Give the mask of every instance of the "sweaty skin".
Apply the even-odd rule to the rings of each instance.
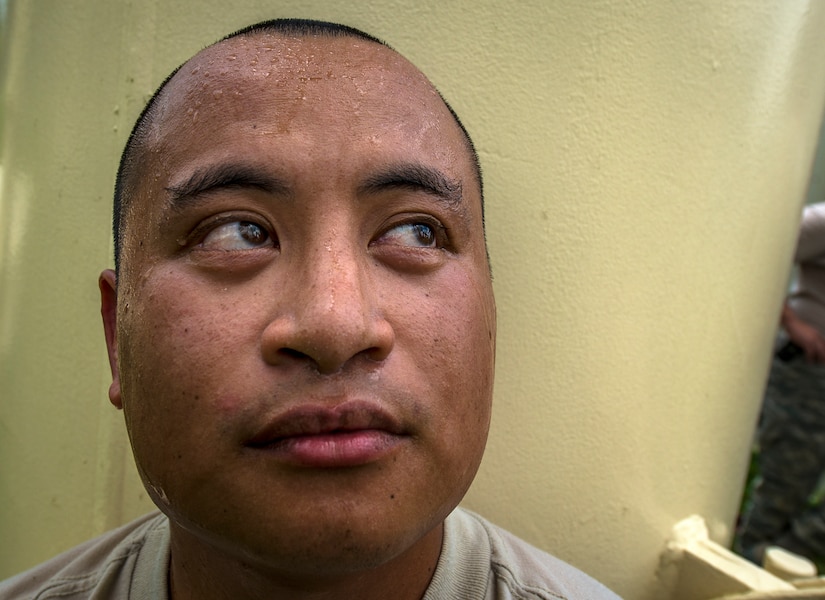
[[[113,373],[110,400],[124,411],[139,472],[152,498],[171,519],[173,592],[176,598],[336,596],[366,598],[419,598],[429,582],[440,551],[442,521],[460,501],[479,467],[488,431],[493,378],[495,310],[483,235],[480,191],[462,133],[429,81],[402,56],[378,44],[348,37],[289,38],[260,33],[224,41],[199,53],[176,74],[159,100],[142,163],[141,178],[127,216],[118,281],[111,270],[101,274],[102,309]]]

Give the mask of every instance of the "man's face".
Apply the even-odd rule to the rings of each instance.
[[[243,559],[290,570],[349,569],[379,564],[404,551],[439,524],[462,498],[479,465],[488,429],[493,378],[495,313],[484,245],[479,190],[459,128],[426,79],[401,57],[380,45],[350,38],[291,39],[259,35],[228,40],[201,53],[181,69],[160,100],[137,192],[126,222],[115,325],[111,273],[103,275],[104,307],[112,352],[118,355],[111,400],[124,409],[138,468],[151,496],[181,532]]]

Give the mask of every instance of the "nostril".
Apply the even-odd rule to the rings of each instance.
[[[278,353],[286,357],[301,360],[311,359],[310,356],[300,351],[290,348],[282,348],[278,350]]]
[[[378,362],[385,360],[390,353],[394,344],[394,330],[388,321],[367,306],[361,308],[357,315],[352,311],[347,315],[337,312],[318,310],[317,304],[304,303],[297,315],[283,314],[274,316],[262,332],[260,340],[262,357],[266,362],[274,366],[312,365],[318,372],[326,374],[338,372],[345,364],[354,359]]]
[[[278,349],[276,353],[277,357],[276,362],[283,365],[288,363],[305,365],[321,374],[331,374],[337,372],[348,359],[329,352],[305,352],[289,347],[283,347]]]

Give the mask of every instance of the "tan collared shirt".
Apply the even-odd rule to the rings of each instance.
[[[503,600],[532,598],[550,600],[619,600],[617,596],[587,575],[554,557],[539,550],[477,515],[459,508],[446,519],[442,552],[424,600],[460,599],[465,600]],[[102,600],[107,599],[168,600],[169,525],[166,517],[159,513],[152,513],[75,548],[31,570],[0,583],[0,600]]]

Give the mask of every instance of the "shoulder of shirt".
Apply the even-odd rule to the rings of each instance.
[[[825,202],[807,205],[803,207],[800,223],[800,235],[820,235],[825,228]]]
[[[44,600],[48,598],[83,598],[93,591],[105,576],[110,576],[137,555],[143,548],[150,533],[168,529],[168,519],[159,512],[152,512],[127,524],[81,544],[31,569],[0,582],[0,600]]]
[[[535,547],[506,530],[476,514],[465,509],[460,509],[453,514],[465,521],[464,526],[484,529],[490,544],[490,567],[494,580],[493,585],[504,586],[512,598],[552,600],[620,600],[618,596],[593,578],[558,558]],[[495,595],[487,597],[501,597]]]
[[[802,219],[811,218],[825,218],[825,202],[816,203],[805,205],[802,210]]]

